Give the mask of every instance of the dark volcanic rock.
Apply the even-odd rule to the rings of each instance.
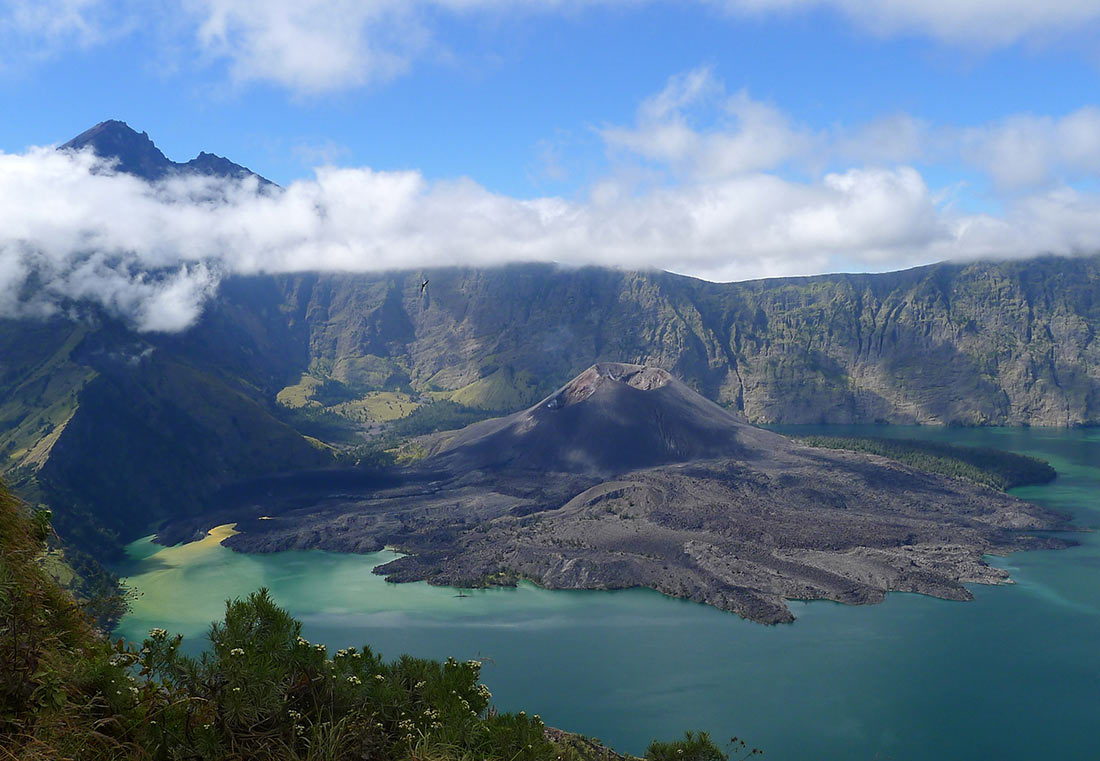
[[[90,147],[98,157],[117,160],[117,170],[149,180],[158,180],[175,170],[175,165],[155,145],[146,132],[137,133],[124,122],[117,120],[109,120],[100,123],[60,146],[60,150],[79,150]]]
[[[152,181],[159,180],[177,174],[243,179],[256,176],[262,186],[274,184],[246,168],[219,156],[202,152],[195,158],[185,163],[179,163],[169,160],[156,146],[146,132],[138,132],[120,120],[108,120],[100,123],[60,146],[60,150],[80,150],[90,147],[99,158],[116,160],[116,170]]]
[[[739,457],[754,448],[790,448],[788,439],[752,426],[742,418],[709,401],[661,369],[621,363],[600,363],[590,368],[529,409],[501,418],[477,423],[465,429],[435,437],[431,447],[439,462],[456,470],[514,468],[607,475],[660,464],[718,457]]]

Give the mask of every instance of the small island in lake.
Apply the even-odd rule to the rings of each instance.
[[[949,451],[941,446],[799,441],[756,427],[657,368],[617,363],[596,364],[535,405],[521,412],[416,440],[420,461],[358,484],[300,474],[241,495],[218,515],[218,522],[237,521],[239,532],[225,542],[238,551],[259,552],[314,548],[365,553],[394,545],[408,555],[376,570],[396,582],[421,580],[466,588],[528,580],[552,589],[612,589],[642,586],[721,608],[762,623],[793,621],[786,599],[823,599],[852,604],[879,603],[887,591],[912,591],[952,600],[970,599],[965,583],[1005,583],[1008,573],[984,563],[983,556],[1025,549],[1067,547],[1068,541],[1035,532],[1067,528],[1066,517],[1008,495],[988,484],[1005,485],[1005,468],[1042,481],[1051,478],[1050,467],[1029,458],[994,460],[978,450]],[[202,518],[170,523],[160,535],[173,542],[199,532]]]

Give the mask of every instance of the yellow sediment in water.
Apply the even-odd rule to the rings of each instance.
[[[142,554],[150,553],[149,558],[156,556],[153,562],[144,561],[148,567],[142,575],[140,584],[133,588],[137,596],[130,603],[131,612],[170,624],[187,615],[186,609],[190,603],[184,590],[198,581],[199,598],[207,597],[202,593],[217,588],[211,584],[216,580],[216,573],[203,580],[201,569],[209,565],[217,554],[227,552],[221,545],[223,541],[236,534],[236,523],[228,523],[211,528],[203,539],[182,545],[155,549],[150,536],[130,546]],[[208,621],[219,617],[224,607],[224,599],[219,591],[197,605]],[[243,580],[249,575],[239,568],[238,573]],[[259,586],[258,580],[253,580],[254,586]]]
[[[205,542],[214,539],[219,544],[226,539],[239,533],[236,529],[237,523],[221,524],[207,531],[207,536],[200,542]]]
[[[226,539],[239,533],[236,529],[236,523],[228,523],[211,528],[203,539],[185,544],[166,548],[156,554],[163,568],[157,569],[176,568],[191,564],[220,546]]]

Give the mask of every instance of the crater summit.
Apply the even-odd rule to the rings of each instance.
[[[710,401],[662,369],[640,365],[620,363],[596,363],[532,407],[508,416],[483,422],[432,439],[428,450],[441,462],[455,469],[496,469],[504,467],[531,470],[581,473],[604,476],[657,465],[725,457],[743,457],[760,449],[789,448],[789,440],[749,425],[743,418]]]

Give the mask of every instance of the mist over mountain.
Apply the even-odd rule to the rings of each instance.
[[[118,122],[106,122],[70,144],[86,150],[29,149],[21,154],[0,154],[0,316],[56,316],[79,304],[93,304],[143,332],[177,332],[193,326],[224,278],[240,275],[334,272],[365,273],[531,263],[673,271],[722,280],[820,272],[851,267],[882,268],[885,261],[921,263],[939,259],[1026,258],[1041,250],[1069,255],[1091,250],[1086,211],[1063,224],[1021,205],[1009,221],[938,210],[921,180],[911,168],[863,170],[832,176],[812,193],[771,195],[750,175],[721,184],[651,190],[604,183],[587,198],[548,196],[521,199],[495,192],[469,179],[435,180],[416,172],[323,166],[280,189],[235,164],[208,154],[181,165],[167,160],[147,137]],[[745,204],[760,197],[767,209]]]

